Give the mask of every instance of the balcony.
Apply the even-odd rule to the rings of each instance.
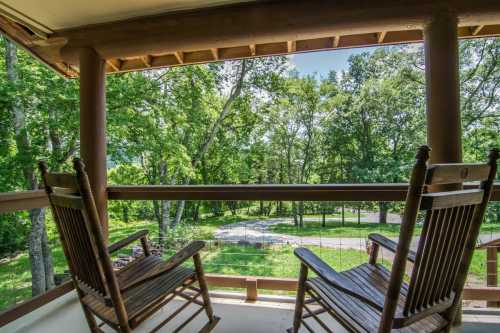
[[[256,237],[211,240],[202,254],[216,311],[222,320],[215,332],[283,332],[292,322],[297,275],[290,271],[282,275],[264,276],[267,270],[258,268],[269,264],[265,259],[269,253],[287,253],[285,258],[292,258],[291,249],[299,244],[315,247],[319,251],[339,250],[340,256],[327,255],[326,259],[345,268],[346,262],[342,262],[342,251],[357,251],[360,262],[366,261],[366,234],[359,234],[354,245],[340,238],[333,241],[326,237],[309,244],[297,235],[293,242]],[[402,201],[406,194],[406,184],[350,184],[332,185],[232,185],[207,186],[108,186],[109,200],[255,200],[340,201],[353,204],[358,201]],[[70,283],[66,282],[45,294],[20,304],[0,314],[3,326],[0,332],[52,332],[66,322],[71,326],[73,332],[86,332],[87,328],[80,306]],[[465,291],[462,324],[456,328],[455,332],[497,332],[500,328],[500,311],[483,305],[495,305],[500,299],[500,288],[486,286],[482,283],[468,284]],[[48,205],[43,191],[11,194],[1,194],[0,199],[0,211],[30,209]],[[139,333],[150,329],[170,312],[175,310],[176,304],[171,304],[140,328]],[[223,275],[220,271],[231,270],[246,274],[248,262],[256,263],[249,275]],[[185,332],[196,331],[196,324],[201,325],[202,318],[185,329]],[[110,236],[124,231],[110,224]],[[383,250],[380,257],[390,263],[392,256]],[[240,257],[235,261],[230,262],[220,259],[231,255]],[[497,184],[492,199],[498,202],[500,192]],[[338,324],[330,320],[329,324],[336,331],[343,331]],[[484,267],[497,267],[490,264],[492,257],[488,256]],[[190,315],[187,311],[172,326]],[[488,276],[497,278],[497,271],[488,272]],[[287,262],[288,266],[298,266],[298,262]],[[484,237],[480,240],[486,244],[490,239]],[[162,330],[168,333],[170,325]],[[222,228],[221,236],[228,229]],[[224,245],[231,250],[224,252]],[[104,325],[103,331],[109,332]],[[497,252],[497,244],[493,248]]]

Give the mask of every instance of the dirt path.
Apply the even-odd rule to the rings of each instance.
[[[253,244],[258,243],[305,245],[335,248],[365,250],[368,244],[366,237],[349,237],[351,238],[335,237],[307,236],[297,236],[284,234],[280,234],[269,231],[269,227],[273,225],[285,223],[293,224],[292,218],[276,218],[274,219],[243,221],[230,224],[221,227],[216,231],[214,236],[218,240],[237,243],[242,242]],[[500,237],[499,233],[480,234],[480,243],[485,242]],[[370,220],[374,213],[364,213],[365,215],[361,221],[365,222]],[[304,221],[321,223],[321,220],[317,218],[304,218]],[[418,237],[415,237],[411,247],[416,248]],[[341,221],[337,218],[327,218],[327,221]],[[346,218],[346,221],[357,221],[357,218]],[[397,241],[397,237],[391,237],[390,239]],[[391,223],[395,223],[395,218],[393,217]]]
[[[215,239],[231,242],[262,243],[284,244],[305,245],[310,245],[334,248],[355,249],[366,249],[367,243],[366,238],[342,238],[311,236],[298,236],[274,233],[268,230],[271,225],[286,223],[294,224],[290,218],[274,218],[276,219],[255,220],[239,222],[223,226],[215,232]],[[317,218],[305,218],[304,220],[310,222],[316,221],[320,222]],[[327,221],[339,221],[339,219],[333,218],[327,218]]]

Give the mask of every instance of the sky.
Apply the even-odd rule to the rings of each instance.
[[[350,55],[357,54],[364,52],[371,52],[376,48],[369,48],[341,49],[336,50],[313,52],[290,55],[290,61],[301,76],[310,75],[315,75],[321,77],[326,77],[329,71],[334,70],[338,72],[348,69],[348,59]]]

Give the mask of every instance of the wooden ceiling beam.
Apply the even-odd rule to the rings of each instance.
[[[377,31],[395,31],[421,29],[435,10],[435,1],[427,0],[408,0],[403,2],[397,0],[363,1],[363,6],[357,1],[298,0],[294,1],[274,1],[252,2],[236,5],[183,12],[102,24],[56,32],[54,36],[68,39],[68,44],[61,50],[62,60],[71,63],[77,62],[77,50],[84,46],[92,46],[104,59],[117,58],[138,57],[147,54],[158,54],[173,53],[178,51],[189,52],[214,48],[226,48],[254,44],[261,44],[292,40],[302,40],[331,37],[331,32],[335,31],[337,35],[347,35],[369,33]],[[500,20],[500,8],[497,1],[487,0],[477,0],[473,2],[464,0],[447,0],[446,3],[457,12],[461,25],[475,25],[498,24]]]
[[[265,56],[322,50],[332,50],[338,48],[348,48],[363,47],[373,45],[385,45],[407,43],[422,42],[422,30],[409,30],[407,31],[393,31],[387,32],[382,43],[378,43],[378,35],[372,34],[352,35],[340,36],[311,40],[305,40],[281,42],[266,44],[255,45],[257,56]],[[221,60],[245,58],[250,56],[249,46],[231,48],[203,50],[194,52],[184,53],[184,65],[204,63]],[[120,72],[174,66],[179,65],[177,58],[171,54],[153,57],[149,56],[151,60],[151,65],[146,65],[143,60],[144,57],[124,60],[121,66]],[[500,25],[494,26],[486,26],[475,36],[471,35],[475,27],[464,27],[459,30],[460,38],[474,38],[480,36],[500,36]],[[117,73],[114,70],[109,73]]]

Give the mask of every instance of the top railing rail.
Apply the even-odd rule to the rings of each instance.
[[[122,185],[108,186],[108,196],[110,200],[168,200],[249,201],[253,200],[284,201],[405,201],[408,184],[404,183],[394,183],[374,184],[303,184],[293,185],[285,184],[273,185],[255,184],[233,185]],[[37,208],[48,207],[48,200],[43,190],[0,193],[0,213],[6,213]],[[493,189],[491,201],[500,201],[500,183],[496,183]],[[469,188],[477,186],[477,184],[465,184],[463,188]]]
[[[0,213],[7,213],[38,208],[47,207],[49,204],[48,199],[44,190],[35,190],[31,191],[9,192],[0,193]]]

